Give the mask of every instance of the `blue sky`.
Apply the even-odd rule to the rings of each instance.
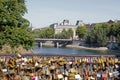
[[[32,24],[33,27],[35,28],[39,28],[46,27],[53,23],[59,22],[59,23],[66,19],[70,20],[70,23],[74,25],[75,24],[77,20],[83,20],[84,23],[89,23],[104,22],[110,20],[110,19],[115,20],[120,20],[120,0],[26,0],[26,4],[28,11],[28,12],[24,17],[28,19]]]

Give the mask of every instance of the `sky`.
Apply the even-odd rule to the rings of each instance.
[[[24,17],[29,20],[33,27],[34,28],[41,28],[49,26],[49,25],[57,22],[58,23],[62,22],[64,19],[68,19],[70,22],[70,24],[75,25],[75,24],[77,20],[81,20],[85,23],[94,23],[105,22],[111,19],[112,20],[120,20],[120,0],[26,0],[26,6],[28,10],[28,14],[27,12]]]

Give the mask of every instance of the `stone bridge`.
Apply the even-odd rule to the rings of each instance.
[[[53,39],[55,38],[51,39],[41,38],[35,38],[35,42],[39,43],[39,46],[42,47],[43,43],[47,41],[52,41],[53,42],[55,47],[58,47],[60,43],[61,44],[63,45],[61,46],[66,46],[67,44],[72,43],[73,40],[71,39]]]

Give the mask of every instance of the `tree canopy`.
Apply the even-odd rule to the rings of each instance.
[[[62,39],[68,39],[73,38],[73,31],[70,27],[68,30],[64,29],[63,28],[62,32],[55,35],[55,38]]]
[[[86,27],[84,26],[78,26],[76,32],[79,38],[82,39],[87,35],[87,31],[88,32]]]
[[[116,38],[117,43],[119,44],[120,42],[120,23],[116,22],[112,24],[104,23],[96,24],[93,30],[87,35],[86,42],[91,45],[92,44],[96,44],[98,46],[106,46],[111,38],[110,39],[111,36]]]
[[[40,29],[33,30],[32,32],[35,38],[54,38],[54,32],[53,28],[47,27],[49,28],[44,28],[40,30]]]
[[[31,34],[31,32],[28,27],[29,25],[29,21],[27,19],[23,18],[24,14],[28,11],[27,10],[25,3],[25,0],[0,0],[0,47],[2,47],[2,45],[6,44],[10,44],[11,47],[18,47],[20,45],[24,46],[24,48],[28,49],[32,48],[34,40],[34,39]]]

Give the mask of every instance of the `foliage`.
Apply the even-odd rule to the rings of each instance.
[[[96,44],[96,46],[106,46],[107,44],[107,35],[109,32],[109,25],[105,23],[101,23],[103,24],[96,24],[94,28],[87,37],[86,40],[86,42],[90,44],[91,45],[92,44]]]
[[[110,27],[109,36],[112,36],[110,35],[117,37],[118,34],[120,34],[120,23],[113,23]]]
[[[3,45],[1,50],[0,53],[4,54],[8,53],[6,54],[11,54],[13,52],[11,46],[8,44],[4,44],[6,45]]]
[[[53,28],[45,28],[44,30],[43,28],[43,33],[45,38],[53,38],[54,36],[54,32]]]
[[[41,37],[40,36],[41,30],[37,29],[35,30],[34,30],[31,32],[35,38]]]
[[[73,31],[70,27],[70,29],[68,29],[68,36],[71,38],[73,38]]]
[[[17,47],[12,48],[9,44],[4,44],[2,47],[2,49],[0,51],[1,54],[13,54],[11,53],[19,54],[28,53],[28,52],[25,48],[24,49],[22,45],[20,45]]]
[[[26,49],[28,49],[32,48],[34,40],[34,38],[30,35],[31,33],[27,31],[27,28],[8,28],[10,27],[6,28],[4,32],[2,33],[5,35],[0,36],[0,37],[4,37],[2,38],[2,42],[0,42],[1,45],[7,44],[6,43],[11,45],[11,47],[18,47],[20,45],[24,45],[22,46]]]
[[[63,39],[67,38],[68,39],[73,37],[73,30],[71,28],[67,30],[63,29],[63,31],[62,32],[57,34],[54,36],[54,32],[53,28],[43,28],[45,29],[37,30],[33,30],[32,32],[34,36],[34,37],[45,38],[59,38]]]
[[[0,16],[0,30],[3,31],[4,31],[5,27],[24,27],[29,26],[29,21],[25,19],[22,17],[27,11],[25,4],[25,1],[23,0],[0,0],[0,13],[1,11]]]
[[[20,45],[24,45],[22,46],[26,49],[28,49],[32,48],[33,44],[33,40],[34,42],[32,35],[31,37],[30,31],[28,27],[29,25],[29,21],[22,17],[24,16],[24,15],[27,11],[25,3],[25,0],[0,0],[0,47],[2,47],[2,45],[7,44],[9,44],[12,48],[17,47]]]
[[[20,54],[27,53],[27,50],[22,47],[24,46],[20,45],[19,44],[18,48],[15,49],[14,47],[14,51],[16,54]]]
[[[62,32],[55,35],[55,38],[60,39],[69,39],[73,37],[73,30],[71,28],[67,30],[63,29]]]
[[[117,37],[117,42],[120,47],[120,34],[118,35],[117,35],[116,39]]]
[[[109,38],[114,37],[115,37],[115,38],[119,46],[120,44],[120,22],[116,22],[110,25],[110,29],[108,35]]]
[[[87,31],[88,32],[86,27],[84,26],[78,26],[76,30],[76,32],[79,38],[82,39],[87,35]]]
[[[33,30],[32,32],[34,36],[34,37],[39,38],[37,37],[42,38],[53,38],[54,36],[54,32],[53,28],[43,28],[45,29],[37,30]]]
[[[89,32],[85,39],[85,42],[91,46],[92,46],[93,42],[94,44],[94,38],[95,40],[94,36],[90,36],[93,34],[90,32]]]

